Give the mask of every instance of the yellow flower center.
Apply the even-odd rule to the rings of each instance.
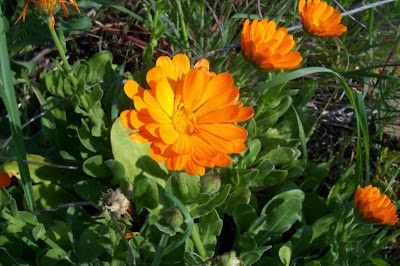
[[[185,108],[181,108],[173,113],[171,119],[175,130],[180,134],[191,134],[195,131],[196,127],[196,118],[194,114],[189,110]]]

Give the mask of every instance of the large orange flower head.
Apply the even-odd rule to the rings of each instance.
[[[299,67],[302,60],[300,53],[296,51],[292,51],[296,44],[292,35],[288,34],[286,29],[282,27],[283,28],[276,29],[276,23],[273,21],[268,21],[268,19],[264,19],[260,21],[255,20],[250,24],[249,18],[244,23],[241,35],[241,48],[246,58],[254,62],[260,68],[269,70],[292,69]]]
[[[58,9],[60,4],[61,5],[64,11],[66,17],[68,17],[69,13],[67,7],[66,8],[66,3],[71,5],[74,6],[77,11],[80,12],[78,4],[73,1],[75,0],[69,0],[66,2],[67,0],[25,0],[25,2],[24,7],[22,12],[18,18],[15,23],[16,24],[22,19],[23,22],[25,22],[26,9],[30,3],[34,4],[40,9],[44,12],[49,14],[51,16],[52,22],[52,29],[54,29],[55,22],[54,15],[54,11]]]
[[[299,12],[303,27],[307,32],[313,35],[324,37],[334,37],[342,35],[347,29],[347,27],[341,24],[342,15],[337,10],[330,6],[325,2],[318,0],[306,0],[300,0],[298,7]]]
[[[381,194],[378,188],[377,188],[370,185],[365,188],[361,188],[358,186],[355,196],[355,208],[366,220],[381,224],[395,225],[399,220],[396,214],[396,209],[395,207],[387,195]]]
[[[205,59],[199,60],[192,69],[188,57],[182,54],[178,54],[171,59],[165,56],[159,57],[156,62],[156,66],[148,72],[146,77],[150,90],[143,89],[137,82],[130,80],[124,86],[125,94],[134,101],[135,110],[128,110],[121,113],[121,121],[126,128],[139,130],[130,135],[130,139],[135,142],[142,143],[152,142],[149,149],[151,157],[159,162],[165,162],[167,170],[185,170],[189,175],[205,175],[205,167],[226,166],[231,163],[231,158],[226,154],[243,152],[246,147],[244,143],[247,137],[247,131],[234,123],[247,120],[253,116],[254,110],[250,107],[242,107],[243,103],[239,101],[239,89],[234,86],[234,81],[230,73],[215,74],[209,71],[209,62]]]
[[[9,174],[4,172],[0,172],[0,188],[5,188],[9,186],[10,186],[11,182],[11,180],[12,174]]]

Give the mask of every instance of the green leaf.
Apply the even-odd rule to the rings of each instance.
[[[246,150],[244,158],[240,161],[241,168],[246,168],[246,167],[251,165],[256,159],[261,149],[261,143],[259,139],[254,139],[248,143],[247,150]]]
[[[224,212],[228,214],[231,214],[233,209],[237,204],[242,203],[248,204],[250,202],[251,192],[249,188],[245,187],[239,187],[235,192],[230,194],[227,199],[224,203],[223,208],[224,208]]]
[[[255,179],[252,183],[252,186],[255,187],[259,187],[271,185],[271,181],[274,181],[268,179],[269,174],[273,171],[275,167],[272,163],[268,161],[263,161],[258,167],[259,173]]]
[[[165,187],[165,180],[167,176],[167,172],[164,164],[159,164],[151,158],[148,150],[149,148],[149,144],[141,144],[132,142],[129,138],[129,134],[135,131],[125,129],[122,125],[120,117],[114,123],[111,130],[111,140],[112,150],[115,160],[119,161],[124,166],[126,177],[133,184],[135,177],[142,175],[152,179],[158,184],[163,187]]]
[[[251,251],[257,248],[257,243],[253,236],[249,233],[244,233],[242,236],[241,234],[237,241],[237,250],[238,250],[242,251],[240,252]]]
[[[126,175],[124,166],[118,161],[116,160],[109,160],[105,161],[105,163],[110,170],[114,178],[113,179],[114,182],[119,182],[124,179],[125,175]]]
[[[75,197],[70,193],[62,188],[56,185],[50,184],[39,184],[33,186],[33,190],[35,197],[36,201],[36,205],[38,210],[52,207],[62,204],[73,202],[75,201]]]
[[[218,207],[223,204],[228,196],[231,189],[231,185],[224,185],[226,186],[222,186],[218,193],[211,199],[205,204],[199,206],[190,212],[192,218],[197,218],[201,216],[203,216],[209,213]]]
[[[294,150],[289,148],[283,147],[281,148],[275,149],[269,152],[264,158],[269,161],[276,166],[280,166],[287,163],[293,159],[295,155],[296,154]]]
[[[235,223],[239,228],[241,231],[245,231],[246,229],[250,227],[251,223],[255,221],[257,217],[257,216],[256,212],[252,206],[248,204],[240,203],[238,205],[233,208],[233,210],[232,215]]]
[[[281,261],[285,266],[289,266],[291,261],[292,253],[293,250],[291,242],[290,241],[286,243],[279,249],[279,257]]]
[[[199,228],[200,237],[205,249],[207,257],[213,257],[215,251],[215,247],[217,242],[217,237],[221,232],[223,223],[218,214],[215,210],[205,216],[200,217]]]
[[[110,71],[111,66],[112,56],[111,52],[107,51],[103,51],[98,53],[91,57],[88,63],[89,63],[89,74],[87,78],[87,81],[93,83],[103,80],[106,73],[106,71]]]
[[[109,169],[104,163],[102,155],[97,155],[92,157],[91,157],[84,162],[83,165],[83,171],[88,175],[94,177],[104,177],[112,175]]]
[[[296,233],[294,234],[290,240],[290,243],[291,241],[293,247],[292,251],[293,251],[292,257],[294,258],[300,256],[304,255],[305,257],[307,249],[311,246],[310,245],[312,238],[313,233],[311,227],[306,225],[298,229]]]
[[[80,262],[90,262],[94,259],[100,256],[105,250],[102,244],[104,238],[102,232],[100,232],[101,225],[96,224],[89,227],[84,231],[80,237],[76,247],[76,256]]]
[[[135,203],[136,203],[137,209],[140,209],[144,207],[150,209],[154,209],[158,207],[159,201],[159,194],[157,185],[153,180],[153,179],[143,176],[138,176],[140,177],[137,177],[134,184],[133,195]]]
[[[103,192],[104,194],[107,190],[107,187],[104,185],[94,180],[82,180],[73,186],[76,193],[80,196],[85,200],[90,201],[95,203],[99,202],[99,200],[102,195]]]
[[[33,228],[32,233],[33,236],[36,241],[44,236],[45,236],[46,231],[43,225],[44,224],[39,224]]]
[[[243,261],[244,265],[251,265],[257,262],[265,252],[271,248],[273,246],[262,246],[264,247],[259,247],[255,249],[250,251],[242,252],[240,255],[241,260]]]

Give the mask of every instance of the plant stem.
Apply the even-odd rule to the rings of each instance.
[[[195,224],[193,228],[193,231],[191,236],[197,249],[199,252],[201,257],[205,259],[207,258],[206,256],[206,252],[202,242],[200,238],[200,236],[197,227],[199,227]]]
[[[52,23],[50,15],[47,20],[48,25],[50,33],[52,37],[57,49],[60,56],[63,62],[64,66],[64,67],[74,86],[76,89],[77,81],[72,72],[72,69],[66,57],[66,51],[64,51],[63,46],[62,46],[59,38],[55,30],[55,29],[52,28]]]
[[[35,207],[35,201],[32,186],[32,182],[27,164],[24,162],[26,159],[26,154],[22,131],[20,116],[17,103],[13,82],[6,37],[6,33],[1,6],[0,7],[0,55],[1,75],[4,88],[0,86],[0,94],[6,107],[9,117],[10,129],[11,131],[19,169],[22,181],[23,188],[27,202],[28,207],[31,212],[33,212]]]
[[[157,250],[155,256],[151,265],[152,266],[156,266],[160,265],[161,259],[163,255],[163,252],[167,244],[169,237],[170,236],[166,234],[162,234]]]

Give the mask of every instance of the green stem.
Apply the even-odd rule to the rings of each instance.
[[[190,47],[189,42],[187,28],[185,23],[184,18],[182,7],[180,0],[176,0],[181,25],[183,37],[185,42],[185,46],[188,48]]]
[[[66,70],[68,75],[72,82],[76,89],[77,81],[72,72],[72,69],[70,65],[66,56],[66,51],[64,51],[64,49],[56,32],[55,29],[52,28],[52,23],[50,15],[47,20],[48,25],[50,33],[52,37],[57,49],[60,56],[63,62],[65,70]]]
[[[207,258],[206,256],[206,252],[202,242],[200,238],[199,232],[198,231],[196,223],[193,228],[193,231],[191,236],[197,249],[200,254],[201,257],[205,259]]]
[[[162,234],[157,250],[155,256],[151,265],[152,266],[156,266],[160,265],[161,259],[163,255],[163,252],[167,244],[169,237],[170,236],[166,234]]]
[[[17,159],[22,182],[23,189],[26,197],[28,207],[31,212],[33,212],[35,207],[35,201],[32,186],[32,182],[27,164],[23,161],[26,161],[26,153],[22,131],[20,117],[13,82],[9,56],[6,37],[6,33],[2,11],[0,5],[0,61],[2,82],[4,87],[0,87],[0,95],[6,107],[9,117],[10,129],[12,134],[13,142]]]

